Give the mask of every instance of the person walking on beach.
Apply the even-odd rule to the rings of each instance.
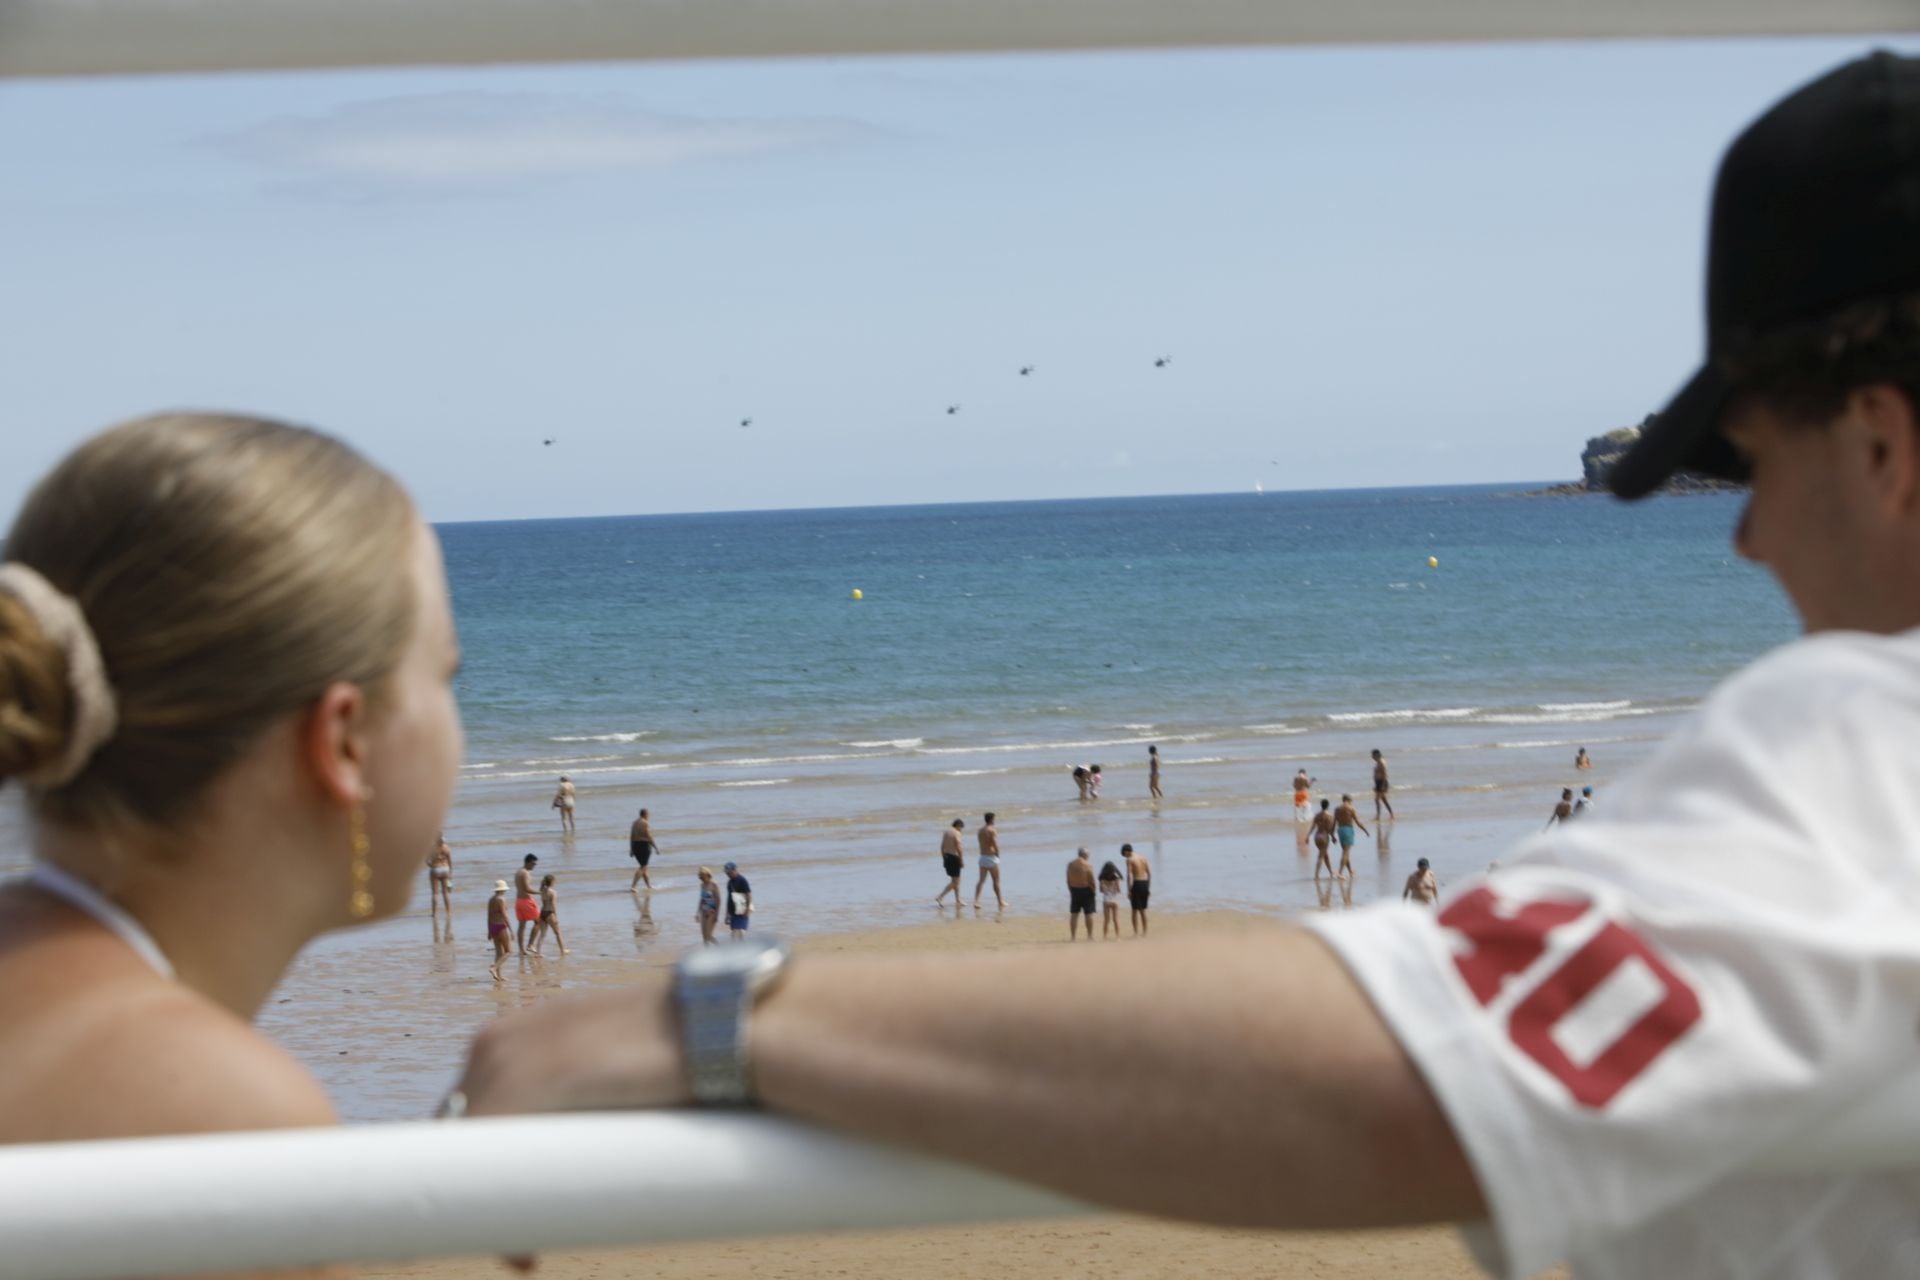
[[[1161,760],[1156,745],[1150,745],[1148,749],[1149,763],[1149,790],[1150,798],[1158,800],[1163,798],[1160,779],[1161,775]]]
[[[1102,909],[1102,939],[1121,936],[1119,909],[1125,887],[1125,878],[1119,867],[1112,861],[1107,861],[1101,869],[1098,878],[1098,887]]]
[[[994,812],[986,812],[983,817],[983,824],[977,834],[979,850],[979,873],[973,905],[975,909],[979,910],[981,894],[985,884],[990,876],[995,892],[998,909],[1004,910],[1008,905],[1003,895],[1001,884],[1000,853]]]
[[[1136,852],[1129,842],[1120,847],[1127,874],[1132,931],[1136,935],[1144,936],[1148,931],[1148,909],[1151,890],[1151,867],[1145,856]]]
[[[575,813],[576,791],[575,786],[566,775],[560,775],[557,790],[550,807],[559,810],[562,823],[563,834],[570,835],[575,834]]]
[[[1572,817],[1574,811],[1573,794],[1570,788],[1563,788],[1561,796],[1547,822],[1546,827],[1550,828],[1557,823],[1566,822]]]
[[[511,947],[508,917],[507,898],[510,888],[506,881],[500,880],[495,883],[487,908],[487,927],[488,939],[494,953],[489,972],[495,981],[503,980],[499,965],[510,952]]]
[[[961,835],[964,829],[964,820],[956,818],[942,836],[940,853],[944,872],[949,881],[936,898],[936,905],[940,907],[949,891],[953,894],[956,910],[962,905],[962,894],[961,879],[964,869],[963,845]]]
[[[729,860],[723,867],[727,875],[726,892],[727,924],[733,939],[737,941],[744,939],[748,930],[753,909],[752,891],[749,881],[739,870],[737,863]]]
[[[703,946],[716,946],[715,932],[720,912],[720,892],[711,869],[703,866],[698,871],[700,886],[695,919],[699,927]]]
[[[1353,873],[1350,858],[1351,851],[1356,839],[1356,827],[1360,833],[1371,834],[1359,818],[1350,794],[1342,794],[1340,805],[1334,811],[1334,821],[1342,855],[1339,874],[1350,877]]]
[[[435,846],[427,861],[429,876],[430,914],[436,918],[441,907],[445,906],[451,923],[452,911],[450,893],[453,864],[450,847],[442,831],[437,837]]]
[[[1330,876],[1335,873],[1329,857],[1329,850],[1336,831],[1336,824],[1331,811],[1331,802],[1323,798],[1320,811],[1314,816],[1310,829],[1310,833],[1317,850],[1317,855],[1314,875],[1317,880],[1323,866]]]
[[[529,926],[537,923],[540,912],[533,880],[533,870],[538,862],[537,856],[530,853],[525,856],[522,867],[515,873],[514,888],[515,898],[514,907],[517,924],[516,933],[517,947],[520,954],[525,955]]]
[[[1088,941],[1093,941],[1092,920],[1095,908],[1096,885],[1095,874],[1088,849],[1081,846],[1066,868],[1066,881],[1069,893],[1070,942],[1077,939],[1080,921],[1084,914]]]
[[[1434,905],[1438,899],[1437,879],[1431,869],[1428,858],[1421,857],[1417,862],[1416,870],[1408,877],[1403,892],[1403,901],[1411,900],[1424,905]]]
[[[1383,806],[1387,818],[1393,818],[1394,812],[1388,797],[1390,787],[1387,764],[1380,750],[1374,749],[1371,753],[1373,764],[1373,795],[1376,805],[1376,823],[1380,823]]]
[[[1309,827],[1312,820],[1311,799],[1311,788],[1316,780],[1310,777],[1304,767],[1299,767],[1292,782],[1296,845],[1299,851],[1304,852],[1307,844]]]
[[[564,956],[567,952],[557,919],[557,892],[555,888],[556,878],[552,873],[542,876],[540,887],[540,915],[529,944],[529,951],[536,955],[540,953],[540,944],[546,933],[551,931],[560,949],[560,954]]]
[[[643,882],[650,893],[652,888],[649,872],[649,864],[656,850],[651,829],[648,809],[643,807],[630,827],[630,855],[637,864],[635,873],[630,885],[630,891],[637,893]]]

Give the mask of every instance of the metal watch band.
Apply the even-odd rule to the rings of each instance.
[[[775,943],[736,943],[691,955],[680,963],[676,973],[676,994],[682,1026],[682,1042],[692,1094],[700,1104],[716,1106],[746,1106],[754,1102],[748,1036],[748,1018],[757,999],[767,991],[783,971],[790,953],[786,945]]]

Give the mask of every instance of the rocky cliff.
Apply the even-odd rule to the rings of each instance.
[[[1561,496],[1606,492],[1607,477],[1615,463],[1639,438],[1646,426],[1653,421],[1652,414],[1639,425],[1619,428],[1589,439],[1580,456],[1582,477],[1579,481],[1555,486],[1539,492],[1543,496]],[[1673,493],[1698,493],[1732,491],[1742,487],[1732,483],[1680,472],[1659,491]]]

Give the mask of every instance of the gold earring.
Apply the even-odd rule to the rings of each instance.
[[[374,899],[368,887],[372,873],[368,860],[369,844],[362,810],[356,805],[350,810],[349,819],[352,860],[350,868],[353,886],[350,902],[351,914],[357,919],[365,919],[374,912]]]

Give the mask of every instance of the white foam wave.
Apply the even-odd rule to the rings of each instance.
[[[471,770],[490,770],[498,767],[496,763],[492,762],[475,762],[463,765],[461,768]]]
[[[1619,700],[1615,701],[1585,702],[1546,704],[1538,704],[1538,710],[1546,712],[1575,712],[1620,710],[1633,706],[1631,700]]]
[[[962,777],[979,776],[1005,774],[1013,771],[1010,767],[950,770],[940,771],[941,776]]]
[[[917,748],[925,744],[923,738],[914,737],[888,740],[849,741],[843,744],[850,747],[863,749],[884,748],[902,749],[903,750]]]
[[[600,755],[590,757],[572,758],[539,758],[516,761],[519,766],[537,766],[542,765],[561,766],[595,764],[622,758],[616,755]]]
[[[940,756],[963,754],[1079,750],[1110,746],[1139,745],[1204,741],[1216,736],[1211,734],[1186,734],[1149,737],[1137,737],[1059,742],[1042,742],[942,748],[920,748],[920,754]]]
[[[1606,722],[1620,718],[1637,717],[1662,714],[1662,709],[1629,707],[1621,710],[1573,712],[1498,714],[1485,716],[1480,723],[1509,726]]]
[[[1149,732],[1156,727],[1154,723],[1123,723],[1112,727],[1122,730],[1139,733]]]
[[[743,780],[721,782],[714,785],[720,787],[759,787],[781,785],[793,782],[790,778]]]
[[[771,765],[780,766],[796,764],[825,763],[883,758],[879,752],[859,753],[829,753],[804,755],[737,758],[708,761],[688,761],[686,767],[759,767]]]
[[[573,770],[569,776],[580,777],[592,775],[605,775],[654,772],[668,769],[674,766],[664,763],[636,765],[610,765],[594,766]],[[487,774],[474,781],[519,780],[538,778],[551,781],[554,776],[551,770],[514,771]]]
[[[1282,723],[1256,724],[1242,726],[1245,731],[1265,736],[1273,736],[1294,735],[1309,732],[1305,727],[1295,726]]]
[[[1327,716],[1328,721],[1341,724],[1380,723],[1407,723],[1462,720],[1478,715],[1482,709],[1475,707],[1461,708],[1423,709],[1402,709],[1372,712],[1334,713]]]
[[[549,737],[549,741],[560,743],[602,742],[627,743],[654,736],[656,731],[637,731],[632,732],[592,735],[573,735]]]

